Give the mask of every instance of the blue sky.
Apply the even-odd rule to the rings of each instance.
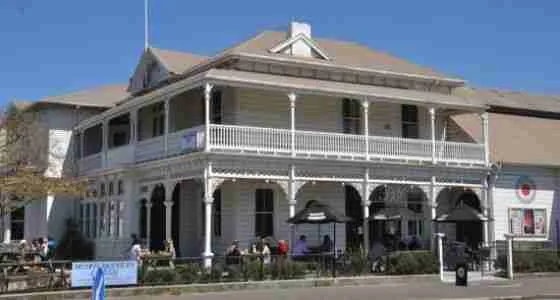
[[[156,47],[175,49],[209,55],[266,29],[284,30],[291,19],[311,23],[313,36],[334,38],[358,42],[448,74],[459,76],[475,86],[528,91],[537,93],[560,94],[560,78],[558,74],[560,63],[560,1],[522,1],[488,0],[450,1],[446,0],[416,1],[308,1],[299,0],[267,1],[216,1],[150,0],[150,43]],[[143,0],[0,0],[0,103],[15,99],[36,99],[103,84],[127,82],[143,48]]]

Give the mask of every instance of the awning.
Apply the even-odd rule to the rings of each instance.
[[[233,86],[261,89],[292,91],[308,94],[316,94],[334,97],[341,97],[358,98],[369,97],[382,101],[423,105],[432,104],[449,106],[454,108],[475,111],[479,111],[486,108],[486,104],[478,99],[469,98],[461,96],[420,91],[416,90],[394,88],[371,85],[323,80],[299,77],[285,76],[243,71],[220,69],[211,69],[204,74],[204,79],[210,79],[217,84],[222,84]]]

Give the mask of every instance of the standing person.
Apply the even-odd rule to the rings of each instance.
[[[141,257],[142,251],[141,242],[136,236],[132,243],[132,245],[129,250],[129,259],[137,261],[140,266],[141,262]]]
[[[296,243],[294,247],[293,254],[293,258],[297,260],[300,259],[305,259],[306,256],[309,252],[306,241],[306,237],[305,235],[301,235]]]
[[[269,265],[271,262],[271,252],[269,243],[264,243],[261,254],[262,256],[262,261],[264,265]]]

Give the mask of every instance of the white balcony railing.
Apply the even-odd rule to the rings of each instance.
[[[295,130],[295,156],[300,157],[317,157],[333,159],[355,159],[362,160],[368,158],[386,160],[401,160],[432,161],[432,141],[428,140],[394,137],[368,136],[366,152],[366,137],[359,135]],[[209,129],[210,137],[209,141],[210,151],[225,153],[247,153],[266,154],[280,156],[292,156],[292,132],[288,129],[269,128],[212,124]],[[204,125],[170,133],[167,137],[161,136],[144,140],[132,145],[121,147],[108,151],[106,166],[111,167],[119,164],[152,160],[200,150],[204,148]],[[437,162],[450,163],[484,165],[484,147],[480,144],[437,141],[435,151]],[[81,173],[104,166],[102,154],[97,154],[81,159],[80,164]]]
[[[107,166],[116,166],[131,163],[134,161],[134,149],[131,144],[110,149],[107,152]]]
[[[80,160],[79,164],[80,172],[84,173],[93,170],[98,169],[102,167],[102,156],[101,152],[96,154],[90,155],[85,157]]]

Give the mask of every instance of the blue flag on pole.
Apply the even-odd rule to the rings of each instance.
[[[104,274],[102,268],[97,268],[93,278],[92,293],[92,295],[91,299],[94,300],[104,300]]]

